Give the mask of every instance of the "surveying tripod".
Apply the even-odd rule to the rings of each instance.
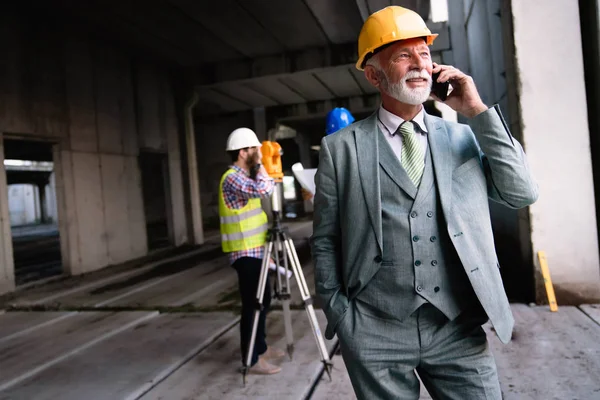
[[[271,257],[275,260],[276,282],[276,292],[274,297],[282,301],[285,333],[288,355],[292,359],[294,344],[290,306],[291,299],[289,269],[290,265],[298,286],[320,354],[321,361],[331,381],[331,369],[333,365],[330,359],[325,342],[320,330],[314,309],[312,300],[293,241],[288,235],[287,229],[281,225],[282,202],[282,183],[277,181],[271,200],[273,215],[272,227],[268,232],[268,239],[264,246],[264,252],[256,298],[256,308],[253,319],[252,332],[243,369],[243,382],[246,383],[246,378],[250,365],[255,344],[260,312],[263,308],[263,301],[265,290],[270,290],[266,285]],[[283,266],[284,278],[280,272],[282,260]]]

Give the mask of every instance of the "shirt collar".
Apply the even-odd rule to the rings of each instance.
[[[236,165],[231,165],[230,168],[235,170],[236,172],[241,173],[247,176],[250,175],[244,169]]]
[[[404,121],[402,118],[392,113],[387,110],[381,105],[378,112],[379,121],[389,130],[389,132],[393,135],[399,127]],[[423,106],[419,112],[412,121],[416,124],[422,133],[427,133],[427,129],[424,121],[425,111]]]

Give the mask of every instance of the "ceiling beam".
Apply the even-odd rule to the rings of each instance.
[[[285,75],[299,72],[355,64],[357,57],[357,50],[355,41],[350,43],[335,44],[325,47],[312,48],[293,52],[282,53],[277,55],[260,57],[249,59],[223,62],[207,64],[201,67],[187,69],[187,78],[197,86],[207,86],[225,82],[247,80],[274,75]],[[432,23],[428,25],[432,31],[440,34],[431,49],[434,54],[451,49],[447,23]]]

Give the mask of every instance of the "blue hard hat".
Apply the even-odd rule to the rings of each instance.
[[[339,108],[335,108],[328,113],[326,119],[326,135],[331,134],[341,129],[346,127],[354,122],[354,118],[350,112],[346,109],[342,107],[337,107]]]

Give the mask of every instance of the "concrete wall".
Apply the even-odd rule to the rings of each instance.
[[[37,186],[30,184],[18,184],[10,185],[8,189],[8,202],[10,225],[15,226],[39,223],[41,222],[42,214],[40,207],[44,207],[46,211],[47,222],[54,223],[58,220],[58,214],[56,198],[55,174],[51,173],[49,180],[49,184],[45,186],[45,204],[40,204],[40,194]]]
[[[540,187],[540,199],[530,208],[531,222],[531,237],[534,253],[541,250],[546,252],[559,303],[592,301],[600,298],[600,270],[589,136],[578,6],[576,1],[552,0],[511,0],[516,70],[523,139],[527,150],[530,163]],[[537,274],[538,300],[546,297]]]
[[[10,223],[10,227],[36,223],[41,219],[40,211],[37,206],[39,197],[36,186],[29,184],[15,184],[8,187],[8,202]]]
[[[512,63],[513,53],[510,49],[512,38],[512,26],[506,26],[505,20],[510,20],[510,9],[503,6],[506,2],[499,0],[448,0],[452,55],[455,66],[473,77],[483,101],[489,105],[499,104],[513,134],[522,144],[516,97],[511,97],[516,91],[516,86],[512,77]],[[505,287],[509,298],[514,301],[528,302],[535,300],[534,269],[531,253],[530,234],[528,210],[516,211],[490,201],[490,207],[495,239],[495,243]],[[465,123],[465,118],[459,115],[458,120]]]
[[[61,26],[53,26],[41,16],[25,15],[9,10],[0,11],[0,48],[3,70],[0,76],[0,130],[3,134],[23,138],[33,137],[57,143],[54,154],[61,247],[65,270],[73,274],[80,274],[145,255],[147,247],[138,155],[141,147],[169,154],[170,199],[173,244],[181,244],[187,240],[184,212],[179,151],[179,135],[169,75],[166,70],[152,64],[136,60],[128,51],[120,50],[112,45]],[[0,258],[10,258],[10,234],[3,225]],[[11,275],[12,267],[8,267],[7,275]]]

